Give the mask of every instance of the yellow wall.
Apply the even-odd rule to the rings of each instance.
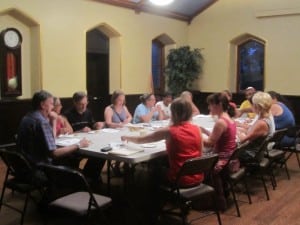
[[[188,30],[188,43],[193,47],[204,48],[203,52],[205,59],[205,71],[197,86],[203,91],[213,92],[229,88],[235,93],[235,78],[235,74],[230,67],[230,41],[239,36],[245,34],[249,34],[261,38],[266,42],[265,58],[265,90],[275,90],[283,94],[299,95],[300,74],[299,76],[300,66],[299,60],[300,56],[300,49],[299,45],[300,35],[300,0],[253,0],[249,1],[233,0],[219,0],[213,5],[194,19]]]
[[[111,84],[111,93],[114,89],[121,88],[128,94],[142,93],[149,90],[149,84],[151,69],[151,43],[154,38],[163,33],[167,34],[176,42],[177,47],[187,43],[187,31],[188,27],[185,22],[143,13],[137,14],[132,10],[120,8],[91,1],[81,0],[0,0],[0,13],[13,8],[34,20],[38,25],[40,32],[40,52],[41,66],[40,70],[36,68],[30,68],[32,64],[28,62],[28,69],[23,70],[23,78],[25,87],[22,98],[29,98],[36,89],[38,85],[35,79],[40,80],[40,88],[48,90],[54,94],[63,97],[68,97],[72,95],[74,91],[86,89],[86,64],[85,60],[86,42],[86,32],[91,29],[105,23],[111,27],[120,34],[121,60],[121,65],[115,65],[121,69],[114,69],[120,72],[122,80],[115,85]],[[1,30],[9,26],[15,26],[19,29],[18,21],[11,19],[9,24],[3,21],[4,16],[0,14],[0,28]],[[30,35],[22,34],[25,36],[23,44],[24,46],[23,53],[27,55],[33,54],[26,48],[25,39]],[[31,77],[31,70],[39,71],[40,74]],[[111,81],[119,81],[120,78],[111,77]],[[114,74],[110,76],[120,76]]]
[[[42,88],[62,97],[70,97],[74,91],[86,89],[86,64],[85,60],[86,42],[86,31],[107,23],[120,36],[112,40],[119,45],[119,49],[113,49],[112,57],[121,57],[116,66],[111,64],[110,91],[121,88],[128,94],[135,94],[149,91],[149,84],[151,69],[151,41],[162,33],[166,34],[175,41],[174,47],[189,44],[193,47],[202,48],[205,59],[204,73],[195,87],[203,91],[212,92],[227,89],[235,90],[235,64],[230,60],[231,41],[241,35],[248,34],[258,37],[266,42],[265,75],[265,90],[275,90],[283,94],[298,95],[300,63],[299,64],[300,52],[299,44],[300,36],[300,0],[253,0],[249,1],[233,0],[219,0],[193,20],[190,25],[180,21],[144,13],[137,14],[132,10],[121,8],[86,0],[0,0],[0,30],[12,25],[22,31],[24,41],[22,46],[23,56],[23,94],[22,98],[29,98],[35,90]],[[12,15],[6,15],[5,11],[15,8],[22,16],[16,18]]]

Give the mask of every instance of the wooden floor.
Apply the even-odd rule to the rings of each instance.
[[[233,205],[230,206],[228,210],[221,214],[223,225],[285,225],[290,224],[295,225],[300,224],[300,170],[295,155],[288,162],[291,179],[288,181],[286,174],[283,170],[276,171],[276,176],[278,184],[277,190],[272,190],[270,183],[268,181],[268,187],[271,200],[267,201],[262,186],[258,181],[251,184],[252,199],[253,203],[250,205],[247,203],[241,203],[240,208],[242,216],[240,218],[236,216],[236,212]],[[108,217],[111,222],[110,224],[129,224],[133,225],[137,223],[128,221],[129,217],[120,212],[120,208],[122,208],[122,202],[114,202],[115,205],[109,213]],[[6,207],[2,207],[0,214],[0,225],[18,225],[20,217],[17,213]],[[25,225],[37,225],[42,224],[42,220],[34,204],[30,204],[25,219]],[[207,225],[217,224],[216,216],[212,215],[193,222],[194,225],[206,224]],[[72,224],[72,225],[76,224],[76,220],[71,221],[70,218],[59,217],[52,220],[50,224],[65,225]],[[0,185],[2,185],[5,169],[2,162],[0,160]],[[19,204],[24,196],[19,195],[15,195],[11,200]],[[196,216],[196,212],[193,210],[189,218]],[[245,200],[247,199],[245,195],[241,195],[240,198]],[[10,198],[11,196],[8,191],[5,197]],[[168,223],[174,225],[179,223],[173,222],[175,221]],[[138,217],[138,215],[130,218]]]

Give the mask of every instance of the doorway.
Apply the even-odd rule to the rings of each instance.
[[[110,104],[109,91],[109,38],[103,33],[99,29],[94,29],[86,33],[86,41],[87,39],[86,47],[86,65],[87,87],[87,92],[89,99],[89,108],[93,113],[95,120],[100,121],[104,121],[104,110],[106,106]]]

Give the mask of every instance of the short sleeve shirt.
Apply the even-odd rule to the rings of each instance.
[[[79,131],[83,129],[84,127],[88,127],[92,129],[95,123],[95,121],[90,110],[87,109],[86,111],[81,114],[78,113],[75,108],[72,108],[70,111],[65,114],[65,115],[68,120],[74,131]]]
[[[151,110],[151,108],[148,108],[142,103],[138,105],[135,110],[133,119],[133,123],[140,123],[142,122],[140,117],[145,115],[149,113]],[[152,117],[151,121],[158,120],[159,113],[157,112],[155,112]]]
[[[50,152],[56,149],[55,139],[53,133],[53,129],[49,122],[48,118],[46,118],[42,115],[40,111],[37,110],[29,113],[23,117],[18,130],[18,136],[17,143],[19,148],[27,157],[27,158],[33,162],[48,161],[50,157]]]

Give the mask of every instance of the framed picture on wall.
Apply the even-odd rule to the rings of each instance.
[[[0,61],[1,83],[1,97],[16,97],[22,95],[22,82],[21,55],[21,51],[22,35],[17,29],[13,28],[7,28],[1,32],[0,37],[1,35],[0,52]]]

